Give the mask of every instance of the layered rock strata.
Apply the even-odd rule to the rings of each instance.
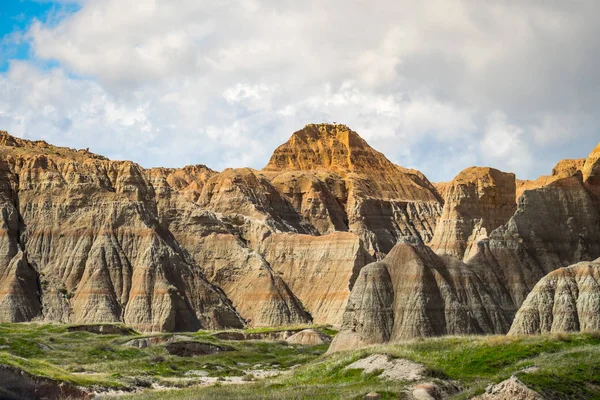
[[[314,323],[340,325],[350,292],[361,268],[374,260],[363,247],[359,237],[349,232],[337,232],[324,236],[313,236],[284,233],[271,235],[263,244],[263,251],[265,259],[277,272],[310,313]]]
[[[496,301],[482,280],[466,265],[454,258],[443,259],[417,239],[402,241],[381,261],[370,264],[362,269],[351,293],[343,320],[342,330],[334,339],[330,351],[338,351],[371,344],[396,342],[416,337],[452,334],[497,333],[505,332],[510,325],[509,317]]]
[[[0,306],[2,321],[20,321],[41,318],[48,320],[81,323],[104,322],[123,322],[144,331],[165,330],[191,330],[232,326],[242,327],[243,320],[220,289],[207,281],[201,271],[178,245],[171,234],[159,225],[154,190],[142,168],[130,162],[113,162],[87,152],[54,147],[43,142],[31,142],[14,138],[2,132],[1,156],[5,167],[1,185],[7,200],[3,205],[2,213],[5,217],[6,232],[5,261],[0,268],[4,268]]]
[[[4,132],[0,135],[0,203],[3,210],[3,251],[0,263],[0,318],[4,321],[25,321],[35,319],[81,323],[123,322],[145,331],[238,327],[246,323],[256,326],[287,325],[314,321],[338,325],[358,270],[375,256],[382,257],[402,236],[430,237],[441,208],[438,193],[421,173],[394,165],[367,145],[358,135],[342,125],[309,125],[290,138],[292,157],[282,164],[286,144],[276,151],[268,167],[261,171],[244,168],[216,172],[200,164],[179,169],[163,168],[145,169],[128,161],[112,161],[84,150],[74,150],[15,138]]]

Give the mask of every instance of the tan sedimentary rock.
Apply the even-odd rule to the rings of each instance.
[[[435,234],[429,245],[436,253],[449,255],[466,260],[477,252],[477,242],[487,237],[493,230],[507,222],[512,216],[516,210],[515,197],[515,176],[511,173],[505,173],[492,168],[472,167],[462,171],[448,186],[445,190],[445,199],[442,214],[436,226]]]
[[[529,294],[517,313],[509,333],[511,335],[592,331],[600,331],[600,258],[594,262],[581,262],[569,267],[555,270],[540,280]]]
[[[246,239],[255,247],[273,232],[284,232],[289,231],[301,233],[316,233],[315,229],[308,223],[304,221],[288,200],[283,197],[267,179],[248,168],[227,169],[209,179],[204,186],[197,204],[202,208],[213,212],[232,224],[237,225]]]
[[[249,169],[229,169],[219,173],[201,165],[178,169],[156,168],[146,170],[131,162],[110,161],[94,154],[11,137],[4,133],[0,138],[0,155],[6,164],[5,198],[6,253],[0,269],[5,275],[0,282],[0,314],[4,320],[28,320],[35,318],[82,323],[97,322],[125,322],[143,330],[187,330],[202,327],[240,326],[242,319],[254,326],[284,325],[311,322],[313,311],[323,323],[339,323],[348,296],[354,269],[364,265],[367,255],[356,236],[346,232],[348,240],[338,237],[335,230],[347,230],[347,217],[342,205],[347,196],[345,182],[328,171],[313,175],[295,171],[287,182],[285,174],[260,172]],[[299,289],[308,304],[303,304],[285,281],[285,276],[291,276],[296,287],[302,286],[295,272],[285,268],[300,266],[291,262],[289,256],[302,255],[308,261],[301,266],[308,274],[316,270],[326,283],[314,286],[311,298]],[[279,239],[276,246],[283,254],[268,251],[272,264],[265,259],[264,241],[280,232],[294,233],[284,246]],[[311,259],[307,245],[320,249]],[[313,238],[318,232],[335,234]],[[20,251],[21,241],[29,256]]]
[[[588,157],[585,162],[584,166],[582,168],[583,178],[587,188],[592,193],[600,211],[600,143],[592,152]]]
[[[155,187],[160,186],[167,187],[175,191],[185,199],[191,201],[196,201],[200,196],[203,187],[207,180],[218,173],[203,165],[184,166],[180,169],[174,168],[155,168],[147,170],[148,175]],[[164,180],[163,185],[157,182]]]
[[[349,232],[337,232],[322,236],[314,236],[285,233],[272,235],[264,242],[262,251],[268,263],[281,277],[310,313],[315,323],[324,323],[341,326],[342,316],[352,287],[360,269],[374,259],[364,249],[358,236]]]
[[[275,272],[259,253],[248,246],[241,235],[236,232],[235,228],[218,219],[214,214],[200,209],[192,204],[180,204],[169,213],[171,215],[167,225],[177,240],[191,255],[196,263],[201,266],[206,277],[212,282],[220,286],[246,321],[253,326],[267,326],[288,325],[311,322],[311,318],[279,274]]]
[[[487,332],[506,332],[511,321],[488,291],[486,286],[468,266],[453,258],[442,259],[429,248],[415,239],[402,241],[381,261],[370,264],[362,269],[353,287],[343,319],[342,329],[334,339],[329,351],[345,350],[370,344],[396,342],[416,337],[450,334],[469,334]]]
[[[18,200],[16,189],[18,185],[18,177],[10,171],[10,165],[0,160],[0,210],[2,210],[0,232],[0,322],[21,322],[30,320],[40,314],[41,308],[38,272],[30,265],[20,241],[20,230],[19,213],[16,207]]]
[[[324,171],[315,173],[302,171],[278,172],[272,173],[267,171],[262,173],[269,178],[273,186],[289,201],[305,220],[309,222],[317,229],[320,234],[325,234],[337,231],[348,231],[348,218],[344,207],[347,201],[347,190],[344,181],[337,175]]]
[[[451,186],[452,182],[450,181],[448,182],[439,182],[433,183],[434,186],[441,198],[441,199],[445,199],[446,193],[449,187]]]
[[[344,125],[310,124],[301,130],[294,133],[288,141],[276,149],[267,166],[262,170],[266,174],[284,171],[310,171],[317,179],[323,171],[337,175],[336,179],[343,180],[346,190],[341,202],[346,212],[348,229],[361,237],[370,253],[381,258],[403,237],[418,237],[427,242],[432,237],[436,222],[441,210],[441,199],[433,186],[420,172],[399,167],[391,162],[382,154],[374,150],[355,132]]]
[[[346,366],[345,369],[349,370],[354,369],[359,369],[368,374],[373,373],[379,373],[379,378],[389,380],[406,381],[408,382],[421,380],[424,376],[426,369],[424,365],[410,360],[399,358],[394,358],[388,354],[373,354],[369,356],[358,360]]]
[[[241,168],[217,172],[201,165],[175,169],[162,168],[144,169],[132,162],[112,161],[84,150],[77,151],[0,134],[0,208],[2,212],[0,263],[0,321],[41,319],[85,323],[123,322],[148,331],[230,327],[296,324],[310,322],[340,324],[342,312],[348,304],[357,321],[369,321],[371,328],[363,326],[347,340],[378,342],[370,334],[392,340],[420,335],[502,331],[536,282],[552,269],[599,257],[598,148],[584,161],[559,162],[550,181],[524,192],[515,209],[506,199],[515,194],[506,177],[489,171],[458,184],[435,188],[422,173],[393,164],[344,125],[307,125],[276,150],[264,171]],[[413,238],[418,243],[379,264],[369,265],[363,275],[358,272],[363,265],[383,257],[404,238]],[[449,200],[438,240],[435,226],[443,205],[439,192],[445,193]],[[434,237],[433,245],[443,257],[422,246]],[[349,302],[350,291],[364,294]],[[393,315],[392,327],[384,320]]]
[[[130,162],[113,162],[87,152],[55,147],[43,142],[32,142],[14,138],[3,132],[0,154],[12,174],[17,177],[19,215],[21,220],[19,241],[28,256],[8,266],[17,272],[12,276],[22,277],[27,267],[35,269],[19,284],[31,287],[29,300],[41,299],[42,309],[37,308],[39,318],[80,323],[101,322],[124,322],[141,330],[193,330],[202,327],[242,326],[242,321],[224,294],[205,279],[200,270],[178,246],[171,235],[159,227],[154,191],[142,168]],[[10,295],[0,297],[0,315],[10,314]],[[3,288],[10,283],[10,279],[2,279]]]
[[[487,388],[484,394],[474,397],[473,400],[543,400],[544,398],[538,393],[530,389],[516,377],[512,375],[512,377],[495,385],[493,385]]]
[[[544,276],[555,269],[567,266],[583,260],[592,260],[600,257],[600,230],[597,225],[600,217],[590,194],[583,183],[581,173],[574,176],[557,180],[550,184],[537,189],[525,191],[519,199],[517,211],[507,224],[500,227],[490,234],[489,238],[479,243],[477,255],[470,259],[469,263],[481,276],[484,281],[495,283],[490,285],[492,289],[507,290],[510,294],[513,312],[516,312],[536,283]],[[505,302],[504,307],[509,308],[511,302]]]

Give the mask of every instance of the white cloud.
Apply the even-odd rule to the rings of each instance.
[[[26,34],[12,37],[30,40],[36,58],[26,62],[13,62],[8,72],[0,75],[0,128],[22,135],[90,149],[114,158],[131,158],[147,166],[204,163],[218,169],[233,166],[263,167],[273,149],[308,122],[345,122],[397,163],[422,169],[433,180],[449,179],[470,164],[488,164],[529,177],[547,172],[559,157],[585,156],[597,140],[599,92],[594,86],[600,67],[600,58],[595,50],[600,44],[600,28],[595,20],[600,4],[596,2],[565,3],[557,0],[478,2],[467,0],[390,1],[375,9],[369,2],[260,0],[233,1],[159,0],[84,0],[76,13],[56,19],[35,22]],[[56,60],[60,66],[49,70],[34,67],[44,60]],[[576,144],[567,140],[577,131]]]
[[[531,155],[527,144],[524,140],[524,133],[523,129],[508,122],[506,115],[497,111],[490,115],[483,139],[480,145],[483,157],[489,157],[490,162],[489,164],[498,166],[498,168],[510,171],[528,172],[532,164]]]

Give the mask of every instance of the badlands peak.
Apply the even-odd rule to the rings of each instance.
[[[300,130],[293,133],[289,140],[275,150],[265,170],[327,170],[343,175],[350,172],[359,173],[369,172],[374,169],[390,170],[396,167],[381,153],[375,150],[355,132],[345,125],[341,124],[309,124]]]

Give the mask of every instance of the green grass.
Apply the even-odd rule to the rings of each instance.
[[[400,382],[388,382],[380,380],[375,373],[366,375],[357,370],[346,370],[347,365],[370,354],[385,353],[423,363],[427,368],[428,380],[434,381],[451,379],[459,382],[465,390],[454,398],[466,399],[482,392],[488,384],[500,382],[514,374],[535,390],[550,398],[579,399],[600,399],[600,336],[589,334],[573,334],[523,337],[490,336],[486,337],[450,337],[419,340],[396,345],[378,346],[356,351],[338,353],[323,357],[295,370],[289,375],[241,386],[222,385],[157,393],[149,392],[126,397],[130,399],[209,399],[213,398],[234,399],[299,399],[308,398],[331,399],[357,399],[372,391],[376,391],[389,399],[406,397],[407,384]],[[534,365],[539,368],[536,372],[525,374],[521,370]]]
[[[123,345],[130,340],[147,337],[149,335],[102,335],[81,331],[69,332],[67,325],[60,325],[25,323],[21,324],[0,324],[0,363],[20,368],[33,374],[75,384],[81,386],[97,386],[109,388],[128,386],[133,381],[141,379],[147,382],[161,382],[168,379],[185,378],[188,371],[203,370],[213,377],[240,376],[246,375],[244,370],[259,364],[261,369],[286,368],[311,362],[319,357],[327,350],[327,346],[299,346],[289,345],[285,342],[241,341],[223,341],[214,337],[212,332],[204,331],[184,334],[194,340],[232,347],[233,351],[194,357],[181,357],[170,355],[163,345],[155,345],[142,349]],[[159,336],[167,338],[175,334],[164,334]],[[183,380],[181,385],[188,384]]]
[[[386,399],[406,398],[408,383],[381,380],[377,373],[365,374],[358,370],[345,369],[349,364],[370,354],[384,353],[422,363],[427,367],[427,380],[440,382],[450,380],[458,382],[464,389],[455,399],[466,399],[482,392],[486,386],[516,375],[530,387],[548,398],[583,399],[600,399],[600,334],[568,334],[521,337],[481,336],[430,338],[393,345],[377,346],[360,350],[324,355],[328,345],[312,346],[290,345],[286,342],[252,341],[222,341],[213,336],[214,332],[204,331],[184,334],[196,340],[231,347],[233,351],[194,357],[170,356],[162,344],[142,349],[124,346],[125,342],[148,335],[101,335],[85,332],[69,332],[66,325],[18,324],[0,324],[0,364],[10,365],[33,374],[71,383],[79,386],[116,388],[134,385],[141,386],[154,382],[182,388],[177,390],[138,393],[125,398],[132,399],[301,399],[308,398],[331,399],[357,399],[374,390]],[[251,369],[290,370],[286,375],[240,385],[189,386],[195,383],[188,371],[201,370],[213,377],[243,376]],[[293,327],[251,329],[251,333],[270,332]],[[331,327],[319,326],[320,331],[336,333]],[[524,368],[536,366],[531,373],[523,373]],[[174,334],[158,335],[167,338]]]

